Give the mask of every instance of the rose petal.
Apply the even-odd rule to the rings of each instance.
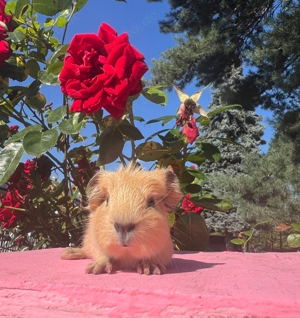
[[[115,66],[116,62],[123,54],[125,48],[128,44],[126,43],[124,43],[117,46],[116,46],[111,50],[107,59],[107,63],[113,66]]]
[[[113,42],[117,35],[117,33],[112,27],[105,23],[102,23],[102,24],[99,29],[98,36],[99,37],[106,43],[110,43]]]

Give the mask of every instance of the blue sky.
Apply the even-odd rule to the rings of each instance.
[[[169,11],[169,6],[167,2],[157,3],[148,3],[144,0],[137,1],[132,0],[128,0],[127,3],[110,0],[98,1],[100,0],[89,0],[84,8],[74,15],[68,29],[65,43],[69,43],[75,34],[82,33],[97,33],[102,22],[105,22],[112,26],[119,34],[127,32],[129,36],[130,43],[144,54],[146,63],[151,68],[151,58],[159,59],[159,53],[175,45],[175,42],[171,34],[160,34],[158,21],[164,18],[165,14]],[[134,112],[135,116],[141,116],[147,121],[151,119],[167,115],[174,115],[180,103],[176,93],[173,91],[168,93],[169,100],[167,105],[163,107],[149,102],[142,97],[137,100],[134,105]],[[49,101],[53,101],[53,109],[62,105],[62,97],[59,86],[43,86],[42,91]],[[137,126],[146,138],[155,132],[164,128],[159,124],[146,125],[138,123]],[[211,97],[209,88],[203,94],[199,102],[205,109],[210,104]],[[192,83],[185,88],[185,92],[190,95],[202,88],[195,87]],[[268,126],[264,138],[266,140],[270,140],[272,133],[272,129]],[[63,29],[56,28],[54,36],[62,38]],[[256,111],[266,117],[273,115],[270,112],[260,110]],[[84,135],[87,136],[95,132],[88,129]],[[150,72],[148,71],[144,77],[150,78]],[[268,149],[266,145],[261,148],[264,152]],[[265,119],[263,124],[267,125]]]

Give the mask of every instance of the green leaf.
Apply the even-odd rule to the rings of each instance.
[[[134,120],[136,120],[140,122],[144,122],[145,121],[144,118],[143,118],[139,116],[134,116]]]
[[[197,118],[196,122],[197,122],[202,126],[208,126],[210,124],[210,120],[206,117],[205,116],[201,116]]]
[[[219,151],[217,147],[211,144],[207,143],[201,143],[200,147],[203,152],[202,155],[206,158],[210,160],[212,160],[216,163],[218,163],[221,157],[220,151]]]
[[[14,43],[18,44],[22,42],[26,37],[23,32],[19,31],[20,30],[16,30],[13,32],[7,32],[7,34],[10,40]]]
[[[158,160],[168,152],[168,150],[166,149],[160,144],[156,142],[150,141],[151,142],[146,142],[139,145],[136,149],[136,154],[138,158],[139,159],[143,161],[151,161]]]
[[[229,109],[236,107],[242,107],[242,106],[238,104],[233,104],[235,105],[232,105],[221,107],[212,111],[207,114],[210,117],[222,112]]]
[[[25,13],[28,8],[30,4],[30,1],[28,0],[18,0],[15,6],[15,15],[17,19],[20,19],[23,14]]]
[[[164,116],[162,117],[161,117],[154,119],[151,120],[146,123],[145,124],[145,125],[158,122],[162,121],[162,126],[166,125],[168,123],[174,119],[175,119],[175,116]]]
[[[71,203],[76,197],[79,193],[79,189],[78,187],[71,197],[70,199]]]
[[[43,239],[36,243],[35,246],[31,249],[33,250],[37,250],[41,248],[44,243],[45,243],[46,239]]]
[[[18,166],[23,156],[24,152],[23,146],[22,143],[11,143],[11,144],[5,147],[0,153],[0,184],[1,186],[7,182],[10,177],[14,172]]]
[[[59,125],[59,129],[61,133],[66,134],[76,134],[80,133],[80,132],[85,125],[85,121],[80,121],[80,113],[75,113],[67,120],[63,120]]]
[[[177,129],[172,129],[171,128],[170,133],[177,137],[179,137],[181,134],[179,130]]]
[[[67,10],[65,9],[70,9],[70,8],[72,4],[72,0],[58,0],[59,4],[60,11]]]
[[[252,227],[255,228],[259,225],[271,222],[274,220],[272,219],[266,219],[268,220],[261,221],[257,223]]]
[[[78,12],[80,10],[85,6],[88,1],[89,0],[77,0],[76,7],[74,11],[74,13]]]
[[[41,89],[42,82],[41,84],[40,80],[36,80],[32,82],[29,87],[25,95],[27,96],[25,97],[32,97],[36,95],[39,91],[40,87]]]
[[[200,185],[196,184],[190,184],[185,187],[185,191],[188,193],[200,193],[200,192],[202,188]]]
[[[108,164],[115,161],[119,156],[122,152],[125,143],[124,142],[121,132],[113,127],[108,127],[103,131],[101,135],[100,148],[100,154],[99,159],[98,161],[99,165],[103,165]]]
[[[68,17],[71,13],[72,11],[70,9],[66,9],[62,11],[59,15],[59,17]]]
[[[52,111],[47,118],[48,125],[49,124],[53,124],[64,118],[65,114],[66,114],[67,110],[66,106],[61,106]]]
[[[5,113],[0,110],[0,120],[6,123],[9,123],[10,119],[9,121],[9,117],[8,114]]]
[[[29,53],[29,57],[31,57],[37,60],[37,61],[44,62],[45,62],[45,55],[40,52],[32,51]]]
[[[142,92],[143,96],[147,99],[152,102],[163,106],[167,104],[168,97],[166,93],[163,91],[156,88],[150,88],[152,87],[145,89],[142,90]]]
[[[15,13],[15,9],[17,1],[11,1],[7,2],[7,3],[5,7],[5,13],[9,15],[13,15]]]
[[[230,242],[237,245],[243,245],[245,242],[245,240],[238,238],[234,239],[233,238]]]
[[[61,71],[64,65],[64,62],[62,61],[57,61],[55,62],[48,67],[47,66],[47,70],[48,74],[60,74]]]
[[[48,72],[46,71],[39,71],[38,74],[38,78],[43,84],[50,85],[60,85],[59,76],[55,74],[48,74]]]
[[[56,0],[46,0],[48,1],[42,0],[32,0],[32,4],[35,11],[41,14],[48,16],[53,16],[57,14],[60,10],[59,2]]]
[[[205,178],[204,172],[203,174],[201,171],[191,168],[187,167],[186,169],[188,172],[190,174],[196,178],[199,179],[204,180]]]
[[[41,132],[42,130],[42,126],[38,124],[36,125],[32,125],[25,128],[20,131],[11,137],[5,144],[5,146],[6,146],[12,143],[19,141],[24,138],[25,135],[30,132]]]
[[[190,198],[189,200],[194,204],[197,206],[199,206],[210,210],[219,211],[224,211],[228,210],[232,208],[232,205],[230,201],[229,200],[221,199],[203,198],[199,199],[195,198]]]
[[[180,182],[184,184],[188,183],[186,184],[188,184],[193,182],[195,178],[195,177],[190,174],[187,170],[184,170],[184,171],[181,176],[180,178]]]
[[[254,229],[249,231],[243,232],[243,235],[251,237],[250,236],[254,233]]]
[[[54,23],[54,19],[50,18],[47,18],[44,23],[44,26],[47,27],[51,27]]]
[[[206,157],[200,154],[199,155],[197,154],[192,154],[188,156],[187,160],[190,162],[195,164],[199,166],[204,162],[205,162],[206,158]]]
[[[176,222],[173,229],[173,234],[174,240],[176,244],[180,250],[197,251],[205,251],[207,247],[209,240],[209,232],[206,226],[204,219],[199,215],[195,213],[186,213],[179,218]]]
[[[57,58],[59,58],[59,57],[67,54],[67,50],[69,46],[69,44],[64,44],[66,45],[61,45],[57,47],[56,51],[49,57],[46,63],[47,67],[54,63]]]
[[[296,223],[292,223],[291,225],[293,229],[299,232],[300,232],[300,225]]]
[[[124,135],[130,138],[131,139],[135,140],[139,140],[144,139],[144,137],[139,130],[139,129],[134,126],[132,126],[129,122],[123,121],[118,127],[122,133]]]
[[[65,27],[66,23],[67,23],[67,19],[64,17],[59,17],[56,22],[56,26],[59,28],[61,28]]]
[[[33,59],[30,59],[27,63],[27,64],[29,68],[29,74],[32,78],[37,79],[38,73],[40,71],[40,67],[37,61]]]
[[[169,131],[169,129],[163,129],[165,130],[161,130],[155,133],[148,137],[145,141],[148,141],[152,139],[160,134],[164,132]]]
[[[287,238],[287,242],[289,246],[293,248],[297,248],[300,247],[300,234],[290,234]]]
[[[214,138],[217,140],[219,140],[223,142],[232,144],[237,145],[243,147],[244,147],[242,144],[232,141],[231,140],[217,137]]]
[[[25,150],[27,154],[38,157],[41,157],[44,153],[48,151],[55,146],[58,138],[58,133],[56,129],[50,129],[43,133],[41,132],[30,132],[25,135],[23,143],[24,150]]]

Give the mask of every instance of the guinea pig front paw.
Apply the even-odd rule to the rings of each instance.
[[[88,265],[85,271],[88,274],[94,274],[96,275],[102,273],[106,273],[110,274],[112,271],[112,265],[111,263],[107,261],[108,262],[98,261],[100,262],[95,262]]]
[[[137,272],[140,274],[151,275],[149,274],[159,275],[163,274],[167,271],[166,270],[165,266],[158,264],[154,263],[156,262],[146,261],[142,261],[138,264],[137,268]]]

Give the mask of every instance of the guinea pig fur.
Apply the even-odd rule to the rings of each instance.
[[[90,213],[82,248],[67,248],[62,253],[62,259],[69,259],[92,258],[93,262],[86,269],[86,273],[98,274],[104,272],[109,273],[113,270],[124,269],[136,269],[139,274],[161,274],[165,272],[166,265],[170,262],[173,252],[173,247],[168,224],[168,214],[173,212],[182,196],[179,182],[173,171],[166,169],[158,169],[151,171],[146,171],[134,164],[130,164],[127,168],[120,168],[115,172],[103,171],[96,174],[88,185],[87,192]]]

